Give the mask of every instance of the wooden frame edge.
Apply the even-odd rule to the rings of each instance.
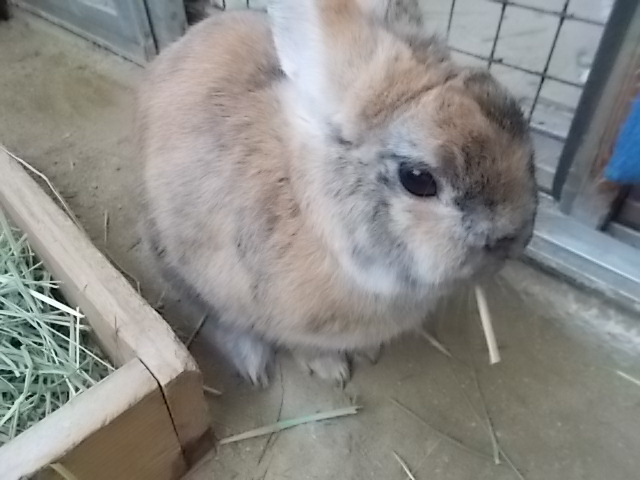
[[[158,382],[175,426],[176,432],[187,458],[194,460],[210,441],[210,430],[200,371],[188,351],[168,325],[135,291],[110,262],[99,252],[79,226],[74,223],[0,145],[0,203],[20,229],[27,234],[31,244],[54,277],[62,281],[62,289],[67,299],[81,308],[110,358],[119,366],[137,357]]]
[[[0,448],[0,465],[2,465],[2,478],[17,479],[34,475],[52,463],[60,461],[80,445],[109,426],[113,421],[150,396],[159,394],[158,386],[153,377],[139,360],[133,359],[93,387],[70,401],[62,407],[5,445]],[[182,470],[187,469],[176,438],[176,458],[168,458],[168,463],[175,464],[175,468]]]

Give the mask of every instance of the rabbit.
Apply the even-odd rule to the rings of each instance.
[[[165,279],[214,317],[213,340],[241,375],[256,385],[267,385],[276,349],[288,350],[308,372],[343,385],[351,376],[350,358],[375,358],[379,348],[401,334],[419,329],[439,300],[460,285],[499,270],[506,260],[521,253],[531,238],[537,203],[532,144],[527,124],[516,101],[487,71],[457,66],[446,49],[406,15],[415,1],[406,2],[408,9],[396,8],[402,2],[379,0],[271,0],[266,12],[225,12],[200,22],[158,57],[149,68],[138,95],[137,140],[144,167],[144,236]]]

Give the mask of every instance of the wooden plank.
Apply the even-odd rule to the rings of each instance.
[[[176,427],[179,441],[189,451],[208,439],[209,426],[207,409],[201,386],[201,375],[192,357],[167,324],[135,291],[116,269],[92,244],[88,238],[21,167],[0,147],[0,203],[16,224],[28,237],[31,244],[52,275],[62,283],[61,288],[68,301],[82,309],[105,351],[118,366],[138,357],[159,383]]]
[[[184,452],[186,461],[189,466],[193,465],[203,457],[214,445],[214,437],[210,425],[210,418],[203,394],[203,385],[202,376],[199,371],[189,370],[182,373],[163,388],[163,392],[171,413],[175,428]]]
[[[77,397],[7,444],[0,449],[1,478],[11,480],[30,476],[40,471],[38,478],[60,478],[50,469],[45,467],[55,462],[60,463],[79,480],[109,480],[130,478],[140,480],[173,480],[179,477],[186,469],[180,445],[177,438],[161,392],[154,378],[139,360],[135,359],[129,362],[95,386]]]

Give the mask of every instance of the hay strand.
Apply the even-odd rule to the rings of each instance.
[[[54,463],[49,465],[49,467],[53,470],[65,480],[78,480],[78,478],[68,469],[63,465],[60,463]]]
[[[58,201],[72,221],[79,227],[81,228],[79,221],[62,196],[54,186],[48,177],[24,160],[6,149],[6,148],[0,145],[0,148],[13,159],[19,163],[25,168],[45,182]]]
[[[185,342],[185,346],[189,349],[194,340],[199,333],[203,326],[207,318],[206,314],[201,317],[201,318],[193,331],[190,335]]]
[[[491,365],[495,364],[501,361],[500,355],[494,331],[490,313],[484,290],[479,286],[475,286],[475,294],[478,308],[483,329],[488,347]]]
[[[416,480],[415,476],[412,473],[405,461],[394,451],[392,452],[395,458],[402,468],[407,476],[410,480]]]
[[[105,247],[108,244],[109,232],[110,219],[108,210],[105,209],[104,214],[103,226],[104,236],[104,243]]]
[[[421,330],[420,333],[434,348],[447,357],[452,358],[454,357],[445,346],[440,342],[432,335],[425,330]]]
[[[221,396],[222,394],[222,392],[212,387],[211,387],[204,385],[202,386],[204,392],[214,396]]]
[[[68,314],[74,316],[78,318],[83,318],[86,317],[77,310],[75,310],[52,298],[50,298],[36,291],[29,289],[29,293],[35,298]]]
[[[304,424],[316,422],[348,416],[356,414],[361,407],[357,406],[348,407],[329,411],[277,422],[273,424],[261,427],[222,439],[218,444],[223,445],[233,443],[272,434]]]
[[[623,378],[640,387],[640,379],[638,379],[630,375],[618,370],[616,373]]]

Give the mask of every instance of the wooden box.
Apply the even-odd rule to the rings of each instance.
[[[23,169],[20,165],[0,148],[0,206],[19,228],[28,235],[29,242],[55,279],[62,282],[61,288],[69,303],[82,309],[105,353],[118,369],[111,375],[5,445],[0,448],[0,480],[12,480],[26,477],[87,480],[170,480],[180,478],[188,468],[210,445],[209,420],[203,395],[201,374],[189,353],[162,318],[136,293],[125,279],[93,245],[87,237]],[[58,474],[51,466],[56,463]]]

